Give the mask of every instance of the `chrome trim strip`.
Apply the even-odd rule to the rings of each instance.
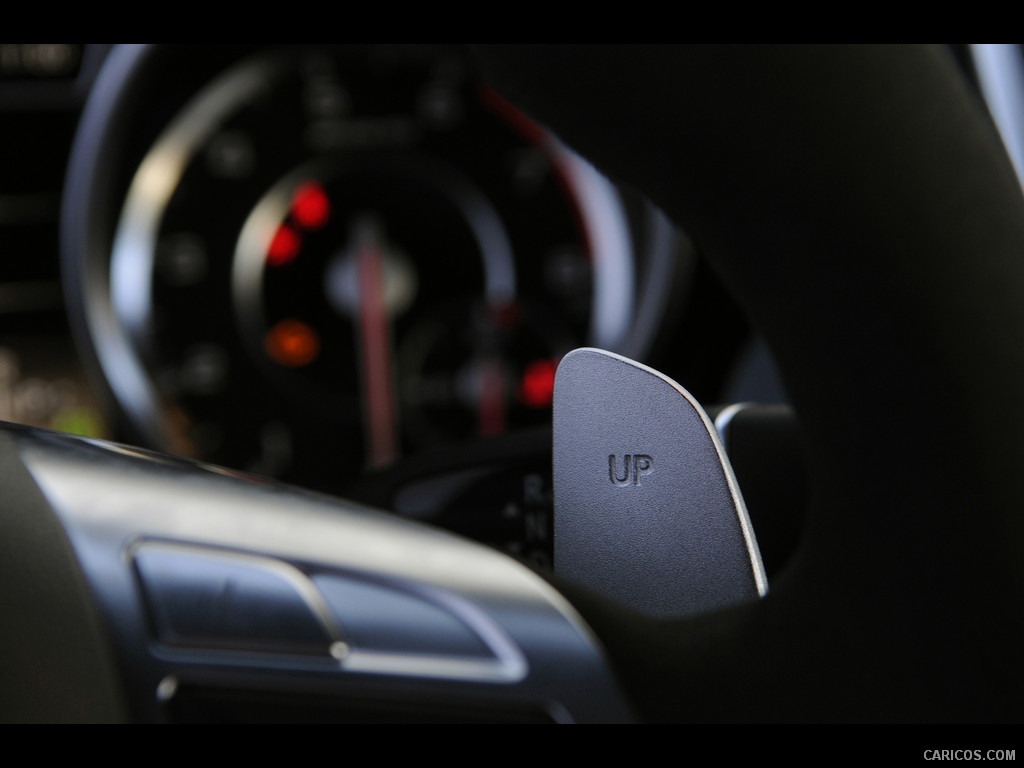
[[[571,191],[580,210],[581,218],[591,250],[593,277],[593,298],[588,339],[594,345],[619,350],[628,342],[633,323],[635,281],[633,249],[628,225],[620,198],[613,185],[584,159],[553,140],[548,148],[570,185]]]
[[[1024,57],[1018,44],[970,44],[969,48],[982,93],[1003,141],[1019,180],[1024,180]]]
[[[714,420],[714,425],[718,433],[724,447],[728,450],[729,442],[727,435],[727,431],[731,422],[736,415],[754,404],[747,402],[742,402],[729,405],[722,410]]]

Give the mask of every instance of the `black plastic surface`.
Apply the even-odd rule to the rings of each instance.
[[[801,426],[808,471],[808,508],[800,546],[766,600],[694,621],[654,622],[585,594],[572,594],[574,603],[599,634],[645,718],[657,720],[995,721],[1020,722],[1024,708],[1022,533],[1020,466],[1024,463],[1024,302],[1024,206],[1018,181],[948,52],[937,46],[646,46],[497,47],[486,49],[493,81],[505,95],[605,168],[643,188],[685,227],[771,347]]]

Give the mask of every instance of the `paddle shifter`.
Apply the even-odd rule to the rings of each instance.
[[[699,404],[677,382],[646,366],[606,351],[586,348],[570,352],[558,366],[554,392],[554,431],[555,571],[644,612],[663,617],[689,616],[765,595],[768,587],[758,547],[737,483],[715,428]]]

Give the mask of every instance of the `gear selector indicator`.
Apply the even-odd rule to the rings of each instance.
[[[664,617],[690,616],[752,599],[767,592],[767,584],[758,547],[738,485],[716,431],[702,408],[679,384],[651,368],[609,352],[584,347],[565,356],[558,367],[554,389],[554,433],[555,571],[646,613]]]

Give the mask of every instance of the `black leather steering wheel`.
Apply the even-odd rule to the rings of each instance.
[[[607,646],[623,681],[645,718],[653,720],[1019,721],[1023,713],[1021,648],[1024,636],[1024,521],[1021,489],[1024,365],[1024,213],[1020,189],[991,128],[946,50],[937,47],[851,46],[748,47],[744,46],[496,47],[484,51],[494,82],[513,100],[611,173],[639,185],[687,229],[772,347],[802,426],[810,477],[810,510],[799,552],[761,603],[675,624],[651,621],[564,587]]]
[[[479,52],[496,87],[612,174],[638,185],[686,228],[771,345],[802,426],[810,478],[810,512],[799,551],[764,600],[692,620],[656,621],[553,578],[600,638],[639,717],[653,721],[1019,721],[1023,715],[1024,541],[1019,474],[1024,426],[1024,211],[1020,188],[974,97],[942,49],[921,47],[484,46]],[[97,619],[80,608],[35,613],[33,605],[56,594],[82,605],[71,556],[29,475],[14,460],[4,460],[5,516],[23,521],[5,525],[5,539],[26,556],[0,558],[12,579],[34,582],[16,600],[26,625],[5,634],[5,719],[123,717]],[[68,633],[76,633],[75,652],[47,665]],[[32,668],[46,668],[58,682],[43,692]]]

